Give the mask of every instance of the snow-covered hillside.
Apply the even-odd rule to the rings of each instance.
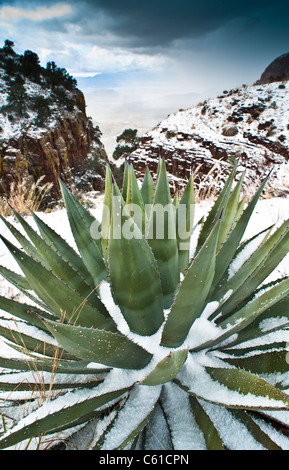
[[[40,127],[35,124],[35,121],[37,117],[37,110],[27,109],[27,115],[16,119],[11,119],[11,116],[7,113],[0,113],[1,141],[9,141],[9,139],[13,139],[17,140],[24,132],[34,137],[40,137],[43,133],[47,132],[47,127],[53,128],[56,123],[56,113],[52,113],[52,117],[46,122],[46,126]],[[34,97],[42,96],[45,99],[49,98],[51,92],[47,89],[43,89],[40,85],[27,80],[24,86],[24,88],[30,100]],[[3,77],[5,75],[5,71],[0,67],[0,109],[8,105],[8,99],[9,87]]]
[[[229,164],[232,159],[239,158],[239,172],[246,170],[246,182],[248,186],[257,186],[266,174],[273,168],[270,185],[275,188],[275,194],[285,194],[289,184],[289,167],[287,163],[289,158],[289,87],[288,82],[276,82],[264,85],[245,86],[229,91],[225,91],[219,96],[205,101],[189,109],[179,111],[169,116],[155,128],[144,136],[139,147],[132,155],[132,159],[138,170],[142,173],[146,163],[154,169],[160,155],[166,158],[170,173],[181,180],[185,180],[190,171],[202,164],[201,171],[205,176],[215,164],[226,173],[229,171]]]
[[[70,188],[77,187],[79,191],[98,190],[103,187],[104,169],[106,153],[100,138],[101,133],[98,127],[93,125],[91,118],[86,116],[86,105],[83,93],[78,89],[76,80],[64,69],[56,66],[55,62],[48,62],[46,68],[41,66],[37,54],[31,51],[25,51],[23,55],[17,54],[12,48],[10,42],[0,49],[0,195],[9,195],[11,183],[17,183],[24,180],[36,182],[40,177],[44,177],[46,183],[52,183],[52,188],[49,194],[51,204],[60,197],[58,178],[60,177]]]

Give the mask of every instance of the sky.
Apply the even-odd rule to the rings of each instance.
[[[277,57],[289,51],[289,2],[278,0],[245,0],[241,1],[189,0],[16,0],[10,1],[0,0],[0,44],[9,39],[15,43],[14,51],[21,53],[28,49],[37,53],[43,66],[49,61],[54,60],[58,66],[66,68],[78,81],[79,86],[85,94],[90,115],[108,129],[117,119],[118,112],[122,125],[128,125],[136,120],[140,127],[152,126],[155,121],[180,108],[186,108],[204,97],[214,96],[220,91],[255,82],[267,66]]]

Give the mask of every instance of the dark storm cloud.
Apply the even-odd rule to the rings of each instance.
[[[98,44],[118,45],[132,48],[137,47],[146,48],[152,52],[156,47],[169,47],[175,40],[184,39],[200,38],[227,25],[233,19],[241,19],[245,23],[262,21],[274,12],[282,17],[288,15],[288,3],[283,0],[256,0],[244,0],[240,1],[228,0],[221,1],[209,0],[80,0],[0,0],[0,5],[34,9],[44,7],[52,7],[58,5],[71,5],[71,13],[60,18],[56,18],[37,23],[45,30],[77,30],[77,36],[93,43],[96,39]]]
[[[238,2],[230,0],[221,1],[211,0],[176,0],[172,1],[164,0],[143,1],[127,0],[86,0],[80,3],[72,0],[73,4],[77,10],[77,22],[84,25],[83,33],[92,34],[94,24],[100,16],[108,22],[110,32],[126,41],[126,45],[133,47],[142,46],[146,47],[161,46],[166,46],[178,39],[198,38],[223,26],[230,20],[237,18],[250,18],[262,13],[266,7],[272,7],[272,0],[242,1]],[[284,14],[288,8],[284,2],[278,0],[274,2],[274,9],[280,8],[280,13]],[[105,20],[102,26],[105,28]]]

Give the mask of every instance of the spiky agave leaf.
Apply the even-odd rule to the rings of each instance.
[[[107,166],[105,201],[101,224],[61,185],[71,226],[79,254],[37,215],[32,215],[39,231],[35,231],[18,213],[14,214],[28,238],[8,221],[4,222],[23,249],[18,248],[2,236],[2,240],[22,269],[22,275],[1,266],[0,273],[33,301],[31,305],[0,297],[1,309],[5,312],[0,319],[1,344],[0,349],[0,408],[3,415],[0,449],[23,443],[33,445],[31,439],[39,437],[57,441],[85,431],[85,426],[94,426],[93,438],[83,446],[97,450],[124,449],[288,449],[289,405],[288,387],[289,301],[289,279],[285,278],[264,285],[266,279],[288,252],[288,221],[277,228],[271,227],[246,242],[242,239],[265,182],[242,213],[242,176],[234,187],[236,165],[202,226],[194,257],[190,260],[188,245],[191,235],[194,197],[192,176],[181,198],[171,198],[164,160],[160,161],[155,185],[147,167],[142,187],[139,187],[131,164],[126,162],[122,192],[118,188]],[[163,238],[157,238],[157,207],[161,208]],[[20,400],[27,400],[26,409]]]

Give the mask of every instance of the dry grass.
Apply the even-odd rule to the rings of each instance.
[[[201,168],[204,164],[200,164],[194,171],[193,178],[194,176],[194,187],[195,203],[197,204],[203,201],[214,201],[217,197],[227,178],[227,175],[224,171],[219,163],[215,163],[210,170],[206,175],[198,174],[201,173]],[[173,180],[171,183],[172,193],[176,195],[180,199],[185,189],[185,186],[181,187],[177,187],[176,183]]]
[[[220,164],[216,163],[205,176],[200,178],[201,181],[195,189],[195,202],[199,203],[204,200],[211,201],[215,200],[222,186],[222,181],[224,181],[225,175]],[[203,164],[200,164],[194,172],[194,181],[197,178]]]
[[[29,384],[31,395],[31,399],[35,398],[35,403],[38,403],[37,407],[46,402],[48,402],[52,399],[57,397],[57,395],[62,393],[61,390],[53,390],[54,381],[57,373],[59,363],[62,356],[62,351],[60,354],[59,346],[55,346],[55,352],[50,361],[52,366],[50,382],[47,390],[46,382],[44,376],[44,371],[35,361],[39,358],[35,355],[27,348],[20,333],[15,330],[10,330],[15,343],[18,344],[19,349],[26,357],[26,361],[29,369],[35,383],[29,382],[25,379],[17,384],[11,393],[17,391],[21,384],[25,383]],[[54,436],[46,437],[45,433],[40,433],[37,437],[28,439],[24,450],[30,449],[33,440],[32,450],[44,450],[49,449],[51,445],[60,442],[56,433]],[[23,416],[27,416],[34,408],[31,404],[30,398],[27,401],[23,400],[22,410]],[[6,420],[15,420],[8,414],[1,413],[3,431],[7,432]],[[16,450],[22,450],[23,448],[21,443],[13,448]],[[46,358],[47,363],[50,358]],[[9,400],[9,394],[6,399]],[[17,327],[17,323],[14,319],[16,325]]]
[[[12,208],[22,215],[28,215],[30,211],[37,211],[44,199],[51,189],[53,185],[52,183],[43,183],[44,175],[35,182],[31,182],[31,179],[26,177],[21,181],[17,183],[13,182],[10,187],[9,195],[5,197],[0,197],[0,214],[5,217],[9,216],[13,214]]]

